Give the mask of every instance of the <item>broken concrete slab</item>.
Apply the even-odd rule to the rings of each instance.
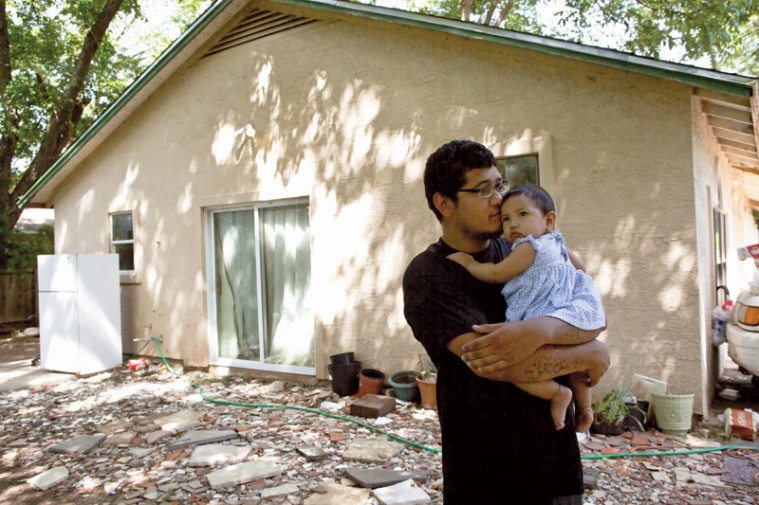
[[[424,505],[432,502],[429,495],[414,483],[413,480],[410,479],[394,485],[376,489],[372,491],[372,495],[376,498],[381,505]]]
[[[587,489],[592,489],[596,488],[598,484],[598,480],[600,473],[600,471],[594,468],[586,467],[582,468],[583,473],[583,477],[584,487]]]
[[[705,475],[694,471],[691,475],[693,482],[700,484],[708,485],[718,487],[725,487],[727,486],[719,477],[711,475]]]
[[[747,458],[735,458],[728,455],[724,455],[723,464],[723,472],[721,477],[721,481],[739,484],[751,485],[755,485],[759,483],[755,481],[755,476],[759,475],[759,463]]]
[[[257,480],[265,479],[279,475],[281,471],[280,467],[270,460],[259,459],[252,461],[246,462],[228,466],[224,468],[210,473],[206,476],[212,489],[219,489],[238,485]]]
[[[68,470],[64,466],[60,466],[48,470],[29,479],[26,482],[31,485],[40,490],[46,490],[58,484],[68,478],[69,474]]]
[[[691,471],[686,468],[674,468],[675,479],[678,484],[686,484],[692,481]]]
[[[395,398],[373,394],[369,394],[362,397],[358,400],[352,403],[350,407],[350,411],[351,415],[369,418],[377,418],[395,410]]]
[[[192,445],[199,445],[229,440],[237,438],[237,432],[233,430],[192,430],[185,434],[170,445],[170,449],[175,449]]]
[[[195,448],[188,462],[189,466],[214,466],[218,465],[239,463],[245,460],[252,450],[247,446],[234,446],[218,444],[209,444]]]
[[[299,492],[298,486],[292,483],[289,483],[275,487],[262,489],[261,498],[265,500],[281,496],[293,495]]]
[[[117,433],[109,435],[107,439],[103,443],[104,446],[125,445],[130,443],[132,439],[136,436],[136,432],[126,431],[125,432]]]
[[[95,435],[80,435],[63,442],[49,446],[47,450],[51,452],[64,453],[74,453],[85,454],[105,440],[108,435],[102,434]]]
[[[135,448],[130,448],[129,450],[132,455],[137,458],[141,458],[145,457],[149,455],[155,451],[155,448],[145,448],[137,447]]]
[[[650,473],[654,481],[655,482],[663,483],[668,485],[671,481],[669,475],[664,471],[654,471]]]
[[[329,482],[320,483],[320,491],[324,491],[323,493],[315,492],[308,497],[303,502],[304,505],[333,505],[342,503],[345,504],[361,504],[366,503],[370,496],[370,490],[362,488],[357,488]]]
[[[22,335],[25,337],[39,337],[40,335],[40,331],[38,327],[27,327],[22,331]]]
[[[165,437],[172,434],[172,432],[165,430],[158,430],[146,434],[146,440],[150,445]]]
[[[327,455],[321,448],[313,446],[304,446],[296,448],[297,452],[306,457],[307,461],[315,461],[320,460],[327,456]]]
[[[118,420],[106,424],[99,427],[99,432],[107,434],[111,434],[126,430],[134,425],[131,421],[122,420]]]
[[[405,447],[401,444],[383,439],[372,439],[356,438],[347,449],[340,456],[347,461],[356,461],[368,463],[384,463],[399,453]]]
[[[196,425],[205,414],[191,409],[187,409],[176,413],[153,420],[153,423],[159,426],[163,431],[176,432],[190,428]]]
[[[283,392],[285,388],[283,381],[275,381],[267,385],[264,385],[259,388],[259,393],[263,396],[275,396]]]
[[[370,488],[376,488],[389,486],[410,479],[420,482],[426,481],[426,475],[422,472],[400,472],[381,468],[369,469],[354,467],[348,467],[343,470],[350,479],[361,487]]]

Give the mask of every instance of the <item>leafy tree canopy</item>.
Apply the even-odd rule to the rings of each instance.
[[[599,45],[660,59],[665,50],[673,50],[680,62],[707,61],[712,68],[759,75],[759,0],[482,0],[410,0],[408,9],[503,28],[550,36],[592,45]]]
[[[211,0],[174,0],[170,2],[154,0],[0,0],[0,216],[0,271],[8,267],[12,230],[22,211],[16,202],[55,161],[70,142],[83,132],[148,64],[209,4]],[[145,23],[144,10],[146,6],[151,9],[172,9],[173,14],[165,26],[143,31],[139,40],[124,45],[123,39]]]

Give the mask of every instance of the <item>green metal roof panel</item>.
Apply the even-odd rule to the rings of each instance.
[[[678,82],[693,86],[740,96],[751,96],[755,78],[662,61],[613,50],[589,46],[557,39],[485,26],[473,23],[393,9],[336,0],[269,0],[275,3],[325,11],[343,15],[355,16],[414,27],[439,31],[467,38],[476,39],[569,58]],[[223,11],[233,0],[219,0],[210,7],[144,71],[72,145],[66,150],[56,162],[19,200],[19,205],[24,205],[115,115],[201,31]]]

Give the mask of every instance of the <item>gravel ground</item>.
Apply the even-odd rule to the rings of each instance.
[[[346,468],[380,468],[414,473],[417,483],[435,505],[443,502],[440,454],[388,442],[388,438],[360,425],[302,410],[245,408],[208,403],[188,383],[200,385],[208,397],[243,403],[284,404],[315,409],[344,401],[342,409],[331,414],[345,416],[426,446],[439,449],[439,428],[435,412],[399,402],[394,412],[374,421],[347,416],[350,400],[336,398],[326,383],[313,386],[238,376],[218,378],[202,372],[190,372],[179,378],[155,363],[142,373],[122,368],[87,378],[7,392],[0,399],[0,503],[26,504],[151,503],[328,503],[337,486],[343,490],[355,485],[346,475]],[[587,460],[583,463],[586,473],[586,504],[648,503],[719,504],[758,504],[759,489],[753,480],[759,469],[759,451],[742,450],[678,456]],[[171,445],[190,430],[225,430],[234,430],[235,437],[220,444],[250,449],[244,460],[275,460],[279,474],[223,489],[212,489],[207,476],[222,467],[196,466],[189,464],[198,445],[172,449]],[[617,437],[592,436],[582,444],[584,456],[642,451],[707,448],[735,442],[719,436],[719,427],[707,424],[696,426],[687,437],[676,437],[654,432],[629,432]],[[390,452],[379,464],[346,459],[346,451],[365,438],[386,445]],[[105,440],[87,452],[57,453],[49,449],[78,435],[108,434]],[[69,475],[61,482],[43,492],[25,481],[55,467],[64,467]],[[193,421],[173,430],[161,430],[161,418],[180,412],[194,414]],[[323,450],[323,458],[311,462],[297,450],[309,447]],[[354,503],[367,505],[380,503],[369,495]],[[352,505],[342,498],[331,502]]]

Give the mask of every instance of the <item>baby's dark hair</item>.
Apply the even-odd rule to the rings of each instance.
[[[524,195],[532,201],[542,212],[544,216],[551,212],[556,212],[555,205],[553,200],[549,193],[539,186],[531,183],[527,183],[519,186],[506,192],[503,197],[502,202],[505,203],[509,198],[520,195]]]

